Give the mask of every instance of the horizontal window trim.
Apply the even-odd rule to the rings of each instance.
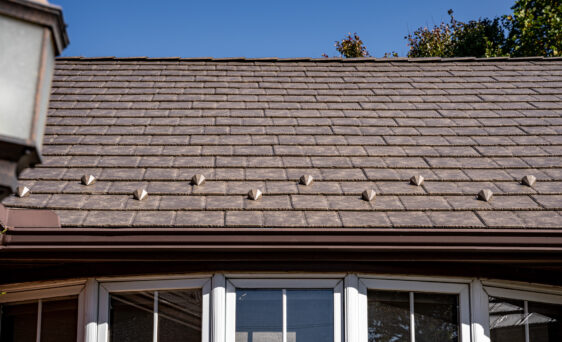
[[[546,303],[562,305],[562,297],[558,295],[542,293],[534,291],[527,291],[517,290],[506,288],[484,286],[484,290],[489,296],[508,299],[512,299],[526,301]]]
[[[364,280],[373,279],[384,279],[388,280],[409,281],[431,282],[442,283],[449,283],[464,284],[468,285],[477,278],[464,277],[460,276],[434,276],[402,275],[379,273],[375,274],[369,273],[357,273],[356,276],[360,279]]]
[[[230,280],[237,279],[301,279],[310,279],[314,280],[321,279],[334,279],[341,280],[346,277],[347,273],[338,272],[330,273],[284,273],[274,272],[270,273],[258,272],[252,273],[224,273],[224,277]]]
[[[460,294],[468,290],[468,284],[445,283],[433,281],[415,281],[399,280],[379,278],[372,278],[368,279],[360,279],[360,283],[364,284],[367,289],[388,290],[393,291],[403,291],[422,292],[435,293]]]
[[[23,283],[16,283],[4,284],[0,285],[0,292],[8,292],[12,293],[53,288],[56,287],[63,287],[77,285],[84,285],[88,279],[84,278],[82,279],[56,280],[54,281],[39,281]]]
[[[541,293],[559,296],[562,296],[562,286],[547,285],[545,284],[533,283],[514,281],[508,281],[492,279],[482,279],[481,281],[483,286],[488,287],[502,288],[527,292],[537,293]]]
[[[84,285],[72,285],[68,286],[47,288],[32,290],[16,291],[12,292],[8,292],[3,295],[0,295],[0,303],[21,302],[33,300],[46,299],[69,296],[80,295],[84,289]]]
[[[335,279],[316,279],[312,278],[292,279],[265,279],[260,278],[256,279],[228,279],[228,281],[234,288],[249,288],[247,289],[256,288],[279,289],[305,289],[314,288],[319,289],[321,288],[332,289],[338,286],[338,284],[343,282],[343,278]]]
[[[169,290],[191,288],[203,288],[208,283],[210,283],[210,278],[204,278],[200,279],[192,278],[187,279],[156,280],[154,280],[119,282],[103,282],[99,284],[108,292],[120,292],[143,291]]]
[[[173,275],[175,274],[167,275],[158,275],[136,276],[117,276],[97,277],[94,279],[98,282],[103,283],[109,283],[126,282],[159,280],[164,281],[179,279],[210,279],[213,275],[213,273],[205,272],[200,273],[195,272],[188,274],[183,274]]]

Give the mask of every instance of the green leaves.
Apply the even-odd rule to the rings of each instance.
[[[455,20],[452,10],[447,11],[451,18],[449,23],[443,23],[432,28],[422,27],[405,37],[410,48],[408,57],[462,57],[466,56],[483,57],[510,56],[562,56],[562,2],[558,0],[517,0],[512,8],[514,14],[492,19],[485,18],[471,21],[466,23]]]
[[[430,29],[426,27],[422,27],[405,37],[410,47],[408,57],[463,57],[467,56],[484,57],[499,56],[503,55],[503,51],[502,46],[505,41],[501,20],[498,17],[492,20],[486,19],[473,20],[466,23],[458,21],[454,18],[452,9],[448,11],[451,19],[449,23],[443,23]]]
[[[336,41],[335,46],[337,50],[343,57],[348,58],[366,57],[370,56],[369,52],[366,49],[363,43],[357,33],[353,33],[353,37],[350,32],[342,41]]]
[[[513,16],[505,16],[505,24],[509,31],[506,44],[511,56],[562,56],[562,3],[558,0],[517,0],[512,8],[513,12]]]

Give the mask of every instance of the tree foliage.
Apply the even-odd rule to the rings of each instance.
[[[484,57],[500,56],[504,54],[503,46],[505,45],[505,40],[502,22],[500,18],[472,20],[466,23],[458,21],[454,18],[452,10],[449,10],[450,20],[448,23],[442,23],[438,26],[432,28],[422,27],[405,37],[410,48],[408,55],[410,57],[463,57],[467,56]]]
[[[562,2],[558,0],[517,0],[512,8],[513,15],[498,17],[492,19],[484,18],[467,22],[461,22],[456,20],[453,15],[453,11],[449,10],[450,19],[448,23],[443,22],[431,28],[423,27],[406,36],[410,49],[408,53],[408,57],[463,57],[467,56],[482,57],[509,56],[562,56]]]
[[[336,41],[335,44],[336,49],[343,57],[347,58],[366,57],[370,56],[370,55],[359,36],[355,32],[352,36],[350,32],[342,41]]]
[[[510,16],[505,16],[505,23],[506,27],[509,31],[507,39],[506,46],[512,56],[562,56],[562,1],[558,0],[518,0],[512,8],[514,14]]]

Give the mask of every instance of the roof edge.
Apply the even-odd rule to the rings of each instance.
[[[104,56],[95,57],[73,56],[57,57],[57,61],[82,61],[86,62],[97,61],[121,61],[125,62],[132,61],[163,62],[282,62],[336,62],[349,63],[353,62],[358,63],[379,63],[383,62],[410,63],[462,62],[494,62],[551,61],[562,61],[562,57],[547,57],[541,56],[519,57],[493,57],[487,58],[465,57],[449,57],[445,58],[439,57],[421,57],[415,58],[399,57],[387,58],[383,57],[377,58],[372,57],[356,58],[343,58],[339,57],[319,58],[304,57],[294,58],[283,58],[271,57],[257,58],[235,57],[218,58],[210,57],[152,57],[140,56],[126,57]]]

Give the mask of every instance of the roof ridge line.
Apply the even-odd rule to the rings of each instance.
[[[219,58],[209,57],[154,57],[138,56],[126,57],[104,56],[93,57],[75,56],[66,56],[64,57],[57,57],[57,61],[146,61],[153,62],[188,61],[231,62],[231,61],[240,62],[341,62],[345,63],[354,62],[359,62],[363,63],[372,62],[424,62],[428,63],[433,62],[487,62],[510,61],[516,62],[525,61],[562,61],[562,57],[548,57],[540,56],[518,57],[490,57],[486,58],[468,57],[418,57],[414,58],[406,57],[393,57],[389,58],[385,57],[364,57],[360,58],[322,57],[318,58],[306,57],[280,58],[274,57],[261,57],[257,58],[235,57],[223,57]]]

